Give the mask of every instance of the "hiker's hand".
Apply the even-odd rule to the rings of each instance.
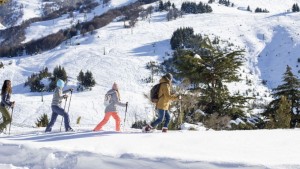
[[[71,92],[73,92],[74,89],[72,88],[68,90]]]
[[[68,98],[68,95],[63,95],[63,98],[66,99]]]
[[[12,109],[15,105],[15,101],[11,102],[11,104]]]
[[[128,102],[126,102],[126,106],[128,106]]]
[[[181,94],[180,96],[179,94],[178,99],[181,100],[182,98]]]

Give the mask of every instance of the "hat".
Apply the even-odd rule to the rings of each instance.
[[[57,86],[58,87],[63,88],[65,84],[65,82],[63,80],[59,79],[58,79],[56,84]]]
[[[170,81],[174,78],[173,77],[171,73],[167,73],[164,77],[168,78],[166,79]]]
[[[118,90],[118,86],[116,82],[114,82],[112,87],[113,88],[111,89]]]

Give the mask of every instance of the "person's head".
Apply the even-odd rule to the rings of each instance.
[[[116,82],[114,82],[112,86],[112,89],[117,90],[118,90],[118,86]]]
[[[63,88],[65,84],[65,82],[63,80],[59,79],[58,78],[56,85],[58,87]]]
[[[9,80],[5,80],[2,87],[1,94],[6,93],[12,93],[11,81]]]
[[[169,82],[170,81],[171,82],[173,78],[172,74],[171,73],[168,73],[162,77],[166,78]]]

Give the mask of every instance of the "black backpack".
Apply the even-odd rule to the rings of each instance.
[[[150,98],[151,102],[156,103],[158,102],[159,98],[159,93],[160,85],[163,83],[160,83],[155,85],[151,88],[150,93]]]

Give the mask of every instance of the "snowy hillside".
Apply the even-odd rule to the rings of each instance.
[[[91,34],[84,36],[79,35],[71,39],[73,45],[62,44],[54,49],[37,55],[8,58],[1,58],[5,68],[0,69],[0,84],[6,79],[12,80],[13,90],[13,96],[12,100],[16,101],[11,132],[13,136],[2,135],[0,139],[1,153],[8,156],[0,155],[0,168],[96,168],[100,166],[104,168],[163,168],[236,168],[242,169],[257,168],[300,168],[300,164],[298,159],[299,149],[293,145],[298,142],[298,130],[275,130],[219,132],[213,131],[197,131],[171,132],[167,134],[142,134],[130,128],[131,124],[137,120],[152,120],[154,107],[144,95],[149,93],[151,84],[146,84],[141,80],[150,77],[150,71],[144,68],[149,61],[162,61],[168,58],[165,53],[172,53],[170,46],[170,39],[174,31],[180,27],[192,27],[196,33],[200,33],[212,37],[217,36],[238,46],[245,49],[246,61],[240,71],[244,80],[240,83],[228,84],[231,91],[245,93],[249,90],[254,94],[259,93],[258,99],[269,101],[269,90],[281,83],[281,78],[287,65],[291,66],[294,73],[298,75],[298,58],[300,37],[298,31],[300,18],[299,13],[288,13],[294,3],[300,4],[300,0],[231,0],[235,7],[228,7],[215,3],[211,4],[214,12],[207,14],[186,15],[175,20],[167,21],[165,12],[154,12],[150,20],[139,20],[133,29],[124,28],[123,21],[115,21]],[[58,65],[63,66],[69,76],[69,80],[65,89],[77,87],[77,76],[80,70],[92,72],[97,84],[91,91],[73,93],[69,111],[70,115],[71,126],[81,132],[75,133],[57,133],[46,135],[35,133],[45,128],[33,128],[37,119],[44,113],[51,115],[51,105],[52,93],[30,93],[28,87],[24,88],[24,83],[32,73],[36,73],[46,66],[51,72]],[[104,116],[104,108],[103,101],[105,92],[112,87],[113,82],[119,83],[121,102],[130,102],[124,123],[125,109],[119,108],[124,133],[109,132],[115,128],[113,119],[104,127],[104,131],[94,133],[87,131],[94,128]],[[65,15],[55,20],[33,23],[26,30],[26,41],[39,38],[65,28],[71,27],[70,20]],[[40,15],[39,6],[40,1],[22,0],[21,3],[27,3],[23,17],[26,19]],[[269,9],[270,13],[252,13],[244,10],[249,5],[253,11],[257,7]],[[112,0],[110,8],[129,4],[130,0]],[[90,13],[87,18],[91,19],[95,13],[99,15],[107,10],[99,6]],[[60,128],[60,117],[54,127],[55,132]],[[171,0],[180,9],[181,0]],[[84,20],[83,16],[79,13],[75,19]],[[81,124],[76,124],[77,117],[81,117]],[[252,85],[246,84],[246,79],[251,79]],[[261,80],[267,80],[267,86],[262,85]]]

